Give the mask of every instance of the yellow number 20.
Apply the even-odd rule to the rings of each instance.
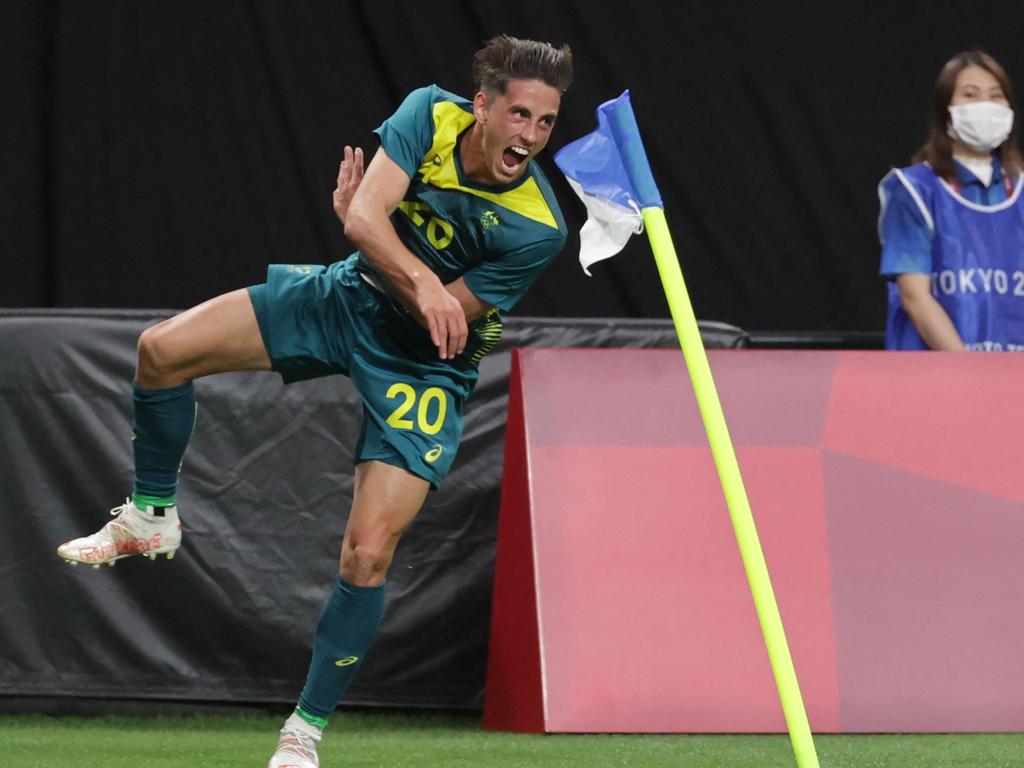
[[[417,394],[411,385],[397,381],[389,387],[385,396],[389,399],[401,399],[401,401],[387,419],[387,424],[397,429],[411,430],[416,426],[425,434],[433,435],[439,432],[443,426],[447,409],[447,400],[444,391],[437,387],[427,388],[420,397],[416,415],[416,424],[412,420],[404,417],[416,406]],[[431,405],[433,401],[437,402],[435,419],[430,420]]]

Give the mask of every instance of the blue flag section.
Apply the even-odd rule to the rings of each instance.
[[[619,253],[631,235],[643,231],[641,209],[651,207],[662,208],[663,204],[648,162],[627,90],[618,97],[600,105],[597,110],[598,127],[595,131],[563,147],[553,158],[587,208],[588,218],[580,232],[581,247],[580,262],[586,274],[590,275],[589,265]]]

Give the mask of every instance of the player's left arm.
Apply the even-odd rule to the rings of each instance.
[[[465,314],[467,323],[471,323],[477,319],[485,315],[493,308],[491,304],[483,301],[472,292],[462,276],[444,287],[458,300]]]
[[[361,147],[354,147],[346,145],[343,152],[343,157],[340,165],[335,189],[332,200],[335,213],[344,227],[349,206],[354,195],[362,180],[364,169],[364,153]]]

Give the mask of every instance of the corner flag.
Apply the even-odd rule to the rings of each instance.
[[[580,261],[585,273],[590,276],[589,266],[620,252],[630,236],[643,231],[642,208],[664,206],[648,165],[627,90],[622,95],[599,106],[597,110],[598,128],[592,133],[562,148],[555,156],[555,161],[587,208],[588,218],[580,232],[581,247]]]
[[[587,274],[590,263],[618,254],[632,233],[639,233],[645,225],[675,325],[717,469],[767,649],[798,768],[818,768],[818,760],[790,652],[751,510],[706,354],[664,214],[663,204],[646,156],[627,90],[622,95],[601,105],[597,110],[598,130],[564,147],[555,156],[555,161],[588,208],[588,219],[581,231],[581,264]]]

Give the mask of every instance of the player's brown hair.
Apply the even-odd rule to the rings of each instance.
[[[972,50],[956,54],[943,67],[936,81],[929,121],[929,131],[926,143],[913,155],[912,162],[928,162],[935,173],[950,182],[956,181],[952,153],[952,139],[946,134],[950,120],[949,106],[955,87],[957,76],[965,69],[971,66],[978,66],[992,74],[1000,85],[1010,108],[1014,110],[1014,122],[1010,135],[995,151],[1008,178],[1016,179],[1024,166],[1018,144],[1018,127],[1017,108],[1012,84],[1005,70],[992,56],[981,50]]]
[[[492,38],[473,56],[472,75],[475,89],[491,96],[505,93],[510,80],[523,79],[539,80],[565,94],[572,81],[572,54],[568,44],[557,48],[549,43],[520,39],[505,35],[499,35]]]

